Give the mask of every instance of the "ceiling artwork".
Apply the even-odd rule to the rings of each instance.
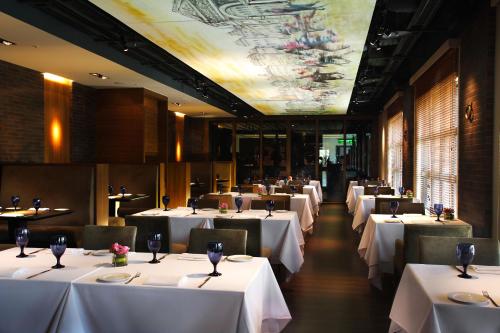
[[[300,1],[282,0],[90,0],[97,6],[109,13],[202,74],[231,92],[261,112],[267,115],[287,115],[346,114],[376,0],[304,0]]]

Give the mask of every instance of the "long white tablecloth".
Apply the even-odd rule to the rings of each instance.
[[[392,215],[378,214],[370,214],[358,247],[358,252],[360,256],[367,264],[369,268],[368,280],[375,286],[381,289],[381,277],[382,273],[393,274],[393,260],[395,253],[395,243],[396,239],[404,239],[404,224],[419,223],[437,225],[441,225],[441,222],[435,222],[435,217],[426,216],[402,215],[396,215],[403,223],[384,222],[389,219]],[[449,224],[465,224],[461,221],[445,223]]]
[[[197,287],[213,269],[208,259],[201,261],[179,260],[179,255],[169,255],[157,265],[147,264],[152,255],[147,253],[129,253],[129,266],[116,268],[110,266],[111,256],[85,256],[81,253],[64,255],[61,262],[68,267],[51,271],[29,280],[22,276],[14,278],[0,278],[0,288],[2,315],[1,332],[69,332],[73,333],[110,332],[239,332],[280,332],[291,319],[290,314],[267,259],[254,257],[251,262],[235,263],[226,260],[217,265],[222,276],[210,279],[201,289]],[[18,250],[13,249],[0,252],[0,271],[12,267],[30,267],[47,268],[54,264],[54,258],[49,250],[24,259],[14,258]],[[123,283],[109,284],[96,282],[96,278],[103,274],[116,272],[141,273],[140,277],[127,285]],[[150,286],[144,284],[147,279],[154,278],[162,280],[174,277],[182,277],[178,286]]]
[[[213,219],[217,217],[230,218],[258,218],[262,220],[262,246],[271,249],[272,253],[271,257],[269,258],[272,263],[281,263],[292,273],[298,272],[304,262],[302,248],[304,241],[298,218],[297,213],[292,211],[284,212],[274,212],[272,217],[266,218],[268,212],[256,210],[247,210],[237,214],[235,210],[231,210],[226,214],[221,214],[216,210],[197,210],[197,215],[191,215],[192,210],[189,208],[179,208],[167,211],[160,209],[153,209],[136,214],[134,216],[169,216],[170,243],[184,244],[188,245],[190,230],[193,228],[214,228]]]
[[[450,292],[470,292],[480,294],[485,289],[496,302],[500,304],[500,275],[472,273],[479,278],[466,280],[457,277],[458,271],[451,266],[407,264],[401,280],[392,307],[390,318],[392,322],[389,332],[428,333],[468,333],[472,332],[491,333],[500,333],[500,308],[495,308],[491,303],[486,306],[463,305],[450,301],[447,296]]]
[[[347,194],[346,201],[346,202],[348,208],[348,212],[352,214],[354,211],[358,196],[364,194],[364,186],[352,185],[354,186],[350,186],[350,188]]]
[[[319,201],[320,203],[323,202],[323,196],[321,182],[318,180],[310,180],[309,183],[309,185],[311,185],[315,187],[318,195]]]

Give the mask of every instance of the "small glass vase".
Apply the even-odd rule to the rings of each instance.
[[[225,208],[219,208],[219,213],[224,214],[225,214],[229,211]]]
[[[444,215],[445,220],[454,220],[454,213],[448,213]]]
[[[128,264],[128,254],[113,254],[112,261],[112,263],[114,267],[118,267],[127,266]]]

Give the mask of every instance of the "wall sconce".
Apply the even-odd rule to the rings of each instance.
[[[469,120],[469,122],[472,122],[474,119],[473,112],[472,103],[470,103],[466,106],[465,111],[465,119]]]

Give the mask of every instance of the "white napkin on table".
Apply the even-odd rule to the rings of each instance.
[[[0,278],[14,278],[27,277],[41,272],[48,269],[45,267],[34,267],[26,268],[28,267],[14,268],[11,267],[7,268],[0,268]]]
[[[160,286],[178,286],[183,278],[183,276],[175,275],[155,275],[153,276],[149,276],[144,280],[143,285]]]
[[[50,209],[51,208],[44,207],[40,207],[38,211],[49,211]],[[32,207],[28,209],[31,211],[35,211],[35,208]]]
[[[176,258],[179,260],[198,261],[204,261],[208,260],[208,258],[206,254],[199,254],[187,253],[183,253]]]

